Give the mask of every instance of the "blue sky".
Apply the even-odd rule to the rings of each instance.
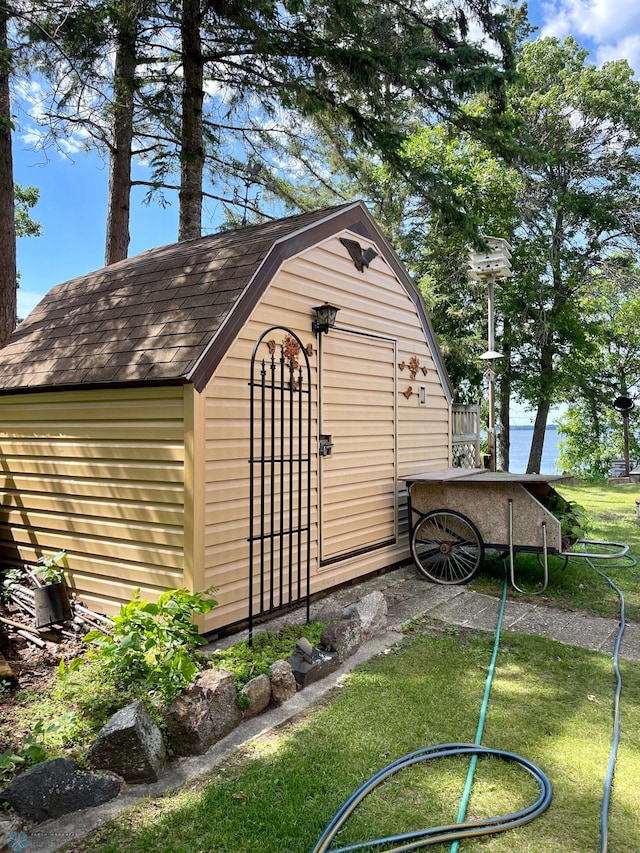
[[[41,199],[32,214],[42,225],[42,237],[18,240],[18,267],[22,278],[18,296],[19,315],[24,317],[53,285],[101,267],[104,260],[105,220],[108,169],[96,155],[87,155],[70,144],[66,154],[60,151],[36,152],[29,150],[30,129],[28,117],[18,114],[17,130],[14,136],[14,156],[15,180],[20,184],[38,186]],[[634,68],[640,67],[640,7],[620,0],[552,0],[529,3],[530,20],[540,28],[540,34],[561,37],[571,34],[590,51],[590,59],[597,64],[610,59],[626,58]],[[152,247],[174,242],[177,236],[177,198],[169,196],[171,204],[166,210],[154,204],[147,206],[142,203],[143,191],[133,192],[130,256]],[[205,212],[203,226],[211,232],[222,219],[220,206],[212,204]]]

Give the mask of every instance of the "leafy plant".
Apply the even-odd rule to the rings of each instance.
[[[0,754],[0,779],[4,782],[9,781],[14,775],[18,767],[24,763],[24,758],[9,748]]]
[[[28,767],[46,760],[50,757],[50,753],[45,741],[46,735],[57,730],[61,725],[57,722],[53,722],[45,726],[44,721],[39,721],[35,725],[31,733],[25,738],[21,752],[21,756]]]
[[[93,629],[84,637],[87,642],[94,644],[89,656],[100,663],[106,673],[114,677],[117,684],[125,686],[134,682],[145,686],[152,700],[161,703],[171,701],[193,678],[202,665],[195,654],[196,647],[205,643],[193,622],[194,615],[208,613],[217,603],[213,598],[205,598],[213,589],[191,594],[185,588],[164,592],[155,604],[141,599],[139,590],[135,591],[131,601],[121,607],[119,615],[113,619],[114,627],[112,636]]]
[[[314,645],[318,645],[326,623],[315,622],[308,625],[286,625],[278,631],[266,631],[256,636],[251,646],[246,642],[239,643],[228,649],[216,651],[213,660],[218,668],[234,672],[236,688],[239,690],[254,677],[263,674],[269,674],[269,668],[276,660],[286,658],[293,653],[297,640],[304,636]]]
[[[21,583],[24,579],[24,572],[22,568],[15,568],[0,567],[0,600],[4,602],[10,601],[10,590],[12,585],[16,583]]]
[[[584,507],[574,501],[569,501],[556,492],[551,492],[547,499],[547,507],[560,522],[561,526],[562,548],[567,551],[577,540],[586,538],[592,527],[592,523]]]
[[[62,549],[50,557],[43,556],[39,558],[38,563],[42,568],[38,569],[37,573],[44,582],[50,584],[61,583],[65,581],[64,572],[68,567],[66,550]]]
[[[75,720],[75,715],[72,711],[60,715],[58,719],[46,723],[42,720],[37,721],[34,725],[31,732],[26,736],[18,753],[11,749],[6,750],[0,754],[0,776],[3,781],[8,781],[14,776],[17,769],[22,765],[29,767],[46,760],[51,757],[51,744],[52,736],[60,732]]]

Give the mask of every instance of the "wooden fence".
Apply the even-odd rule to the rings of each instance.
[[[476,404],[453,404],[452,409],[452,466],[463,468],[474,468],[481,467],[480,452],[480,406]]]

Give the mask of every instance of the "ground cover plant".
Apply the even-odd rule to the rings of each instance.
[[[234,673],[236,688],[239,690],[253,678],[262,674],[268,675],[270,666],[278,659],[287,659],[294,651],[297,640],[302,636],[306,637],[312,645],[319,646],[322,633],[326,625],[321,622],[315,622],[308,625],[285,625],[278,631],[263,630],[255,636],[251,645],[247,642],[238,643],[228,649],[218,650],[210,657],[211,665]]]
[[[61,659],[55,676],[43,684],[12,692],[6,688],[0,695],[0,781],[7,782],[18,772],[46,759],[63,755],[72,757],[82,765],[86,751],[110,716],[135,699],[141,699],[159,726],[164,729],[163,710],[179,692],[193,680],[199,671],[211,664],[234,672],[238,690],[254,675],[265,673],[276,659],[288,657],[294,650],[297,639],[305,635],[313,644],[319,642],[324,624],[285,626],[282,630],[257,633],[252,647],[242,643],[221,653],[210,662],[196,650],[206,642],[199,634],[193,622],[193,615],[208,611],[216,602],[207,593],[188,594],[185,590],[172,590],[163,594],[155,604],[145,601],[137,594],[120,610],[110,634],[92,630],[86,634],[84,651],[71,659]]]
[[[308,853],[338,807],[361,783],[392,760],[423,746],[452,741],[473,741],[493,642],[492,637],[419,623],[404,644],[359,669],[325,703],[280,732],[271,733],[250,744],[212,780],[140,806],[95,832],[93,836],[65,846],[66,853],[147,853],[179,853],[201,849],[214,853]],[[482,744],[515,752],[538,764],[550,777],[555,793],[550,809],[532,823],[504,834],[463,842],[463,850],[582,853],[598,848],[599,808],[610,745],[612,681],[610,660],[602,655],[540,638],[510,634],[502,639]],[[467,760],[456,759],[419,766],[394,777],[367,800],[338,837],[341,846],[426,826],[454,822],[466,778]],[[640,765],[640,663],[623,663],[624,692],[623,735],[616,772],[609,830],[610,851],[640,850],[640,804],[635,791]],[[529,804],[537,794],[537,786],[521,769],[492,759],[479,761],[468,816],[494,815]]]
[[[601,485],[583,484],[570,486],[560,482],[555,488],[562,496],[584,508],[591,521],[589,539],[613,541],[629,545],[629,553],[636,559],[640,559],[640,520],[636,518],[635,500],[640,498],[640,486],[627,484]],[[608,583],[581,558],[570,559],[565,568],[559,560],[550,558],[550,582],[547,590],[537,598],[538,602],[600,616],[617,616],[619,609],[617,597],[610,594]],[[624,593],[627,618],[640,622],[640,566],[630,566],[627,560],[610,561],[603,560],[593,563],[614,581]],[[486,561],[485,567],[470,585],[470,589],[489,594],[499,594],[504,576],[503,560]],[[534,592],[539,590],[543,572],[536,557],[520,554],[517,558],[518,585]],[[520,594],[510,589],[509,596],[516,599]]]

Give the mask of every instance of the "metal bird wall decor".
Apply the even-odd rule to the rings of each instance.
[[[345,238],[340,238],[340,241],[347,250],[354,262],[356,269],[361,272],[364,272],[364,266],[368,267],[371,262],[378,256],[378,252],[370,246],[363,251],[361,246],[357,241]]]

